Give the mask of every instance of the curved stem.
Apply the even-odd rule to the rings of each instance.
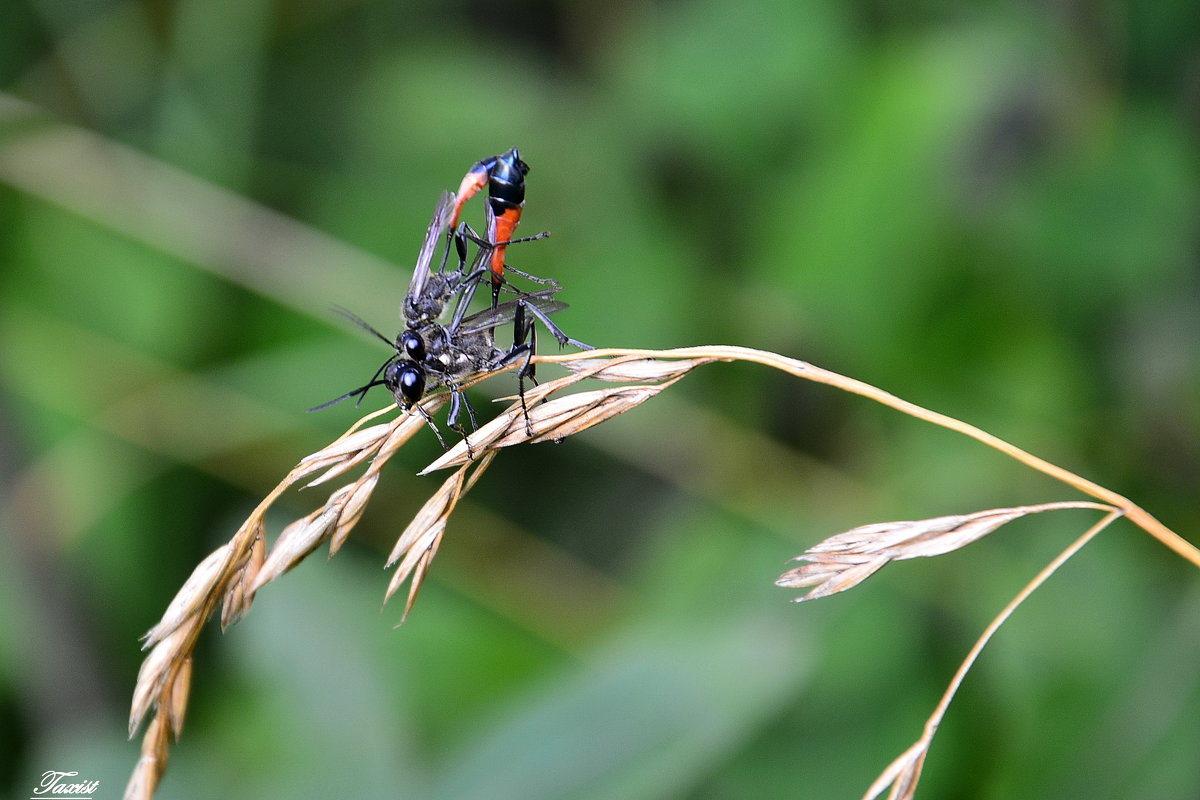
[[[1056,570],[1093,538],[1121,515],[1121,511],[1115,510],[1108,514],[1075,540],[1039,572],[1000,612],[989,624],[963,660],[935,709],[927,721],[920,739],[892,763],[867,790],[863,800],[877,797],[888,785],[915,787],[926,754],[933,738],[953,698],[968,672],[997,630],[1035,590],[1045,583]]]
[[[691,358],[705,357],[728,361],[746,361],[772,367],[805,379],[835,387],[865,397],[909,415],[968,436],[1092,497],[1120,508],[1129,520],[1186,560],[1200,568],[1200,550],[1127,498],[1121,495],[1028,452],[968,423],[922,407],[861,381],[807,363],[768,352],[743,347],[718,345],[681,348],[660,351],[652,350],[610,348],[568,354],[536,356],[536,361],[559,362],[608,357]]]

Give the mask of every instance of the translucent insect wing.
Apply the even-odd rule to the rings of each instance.
[[[452,192],[444,191],[439,200],[417,259],[406,300],[410,303],[421,297],[428,279],[434,254],[448,226],[448,221],[454,207],[455,197]]]

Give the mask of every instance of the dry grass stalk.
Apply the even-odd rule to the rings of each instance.
[[[1122,515],[1199,567],[1200,551],[1127,499],[965,423],[913,405],[869,385],[777,354],[737,347],[715,346],[662,351],[611,349],[536,358],[540,362],[562,363],[572,374],[533,388],[526,394],[528,419],[517,402],[440,458],[422,472],[458,466],[401,535],[387,563],[398,565],[385,594],[385,600],[411,579],[404,615],[409,614],[456,505],[503,447],[527,441],[559,440],[619,415],[654,397],[697,366],[715,361],[750,361],[873,399],[905,413],[969,436],[1108,504],[1072,503],[991,511],[925,521],[866,526],[830,539],[799,557],[810,562],[780,578],[788,586],[818,585],[805,599],[846,590],[892,560],[939,554],[963,546],[1016,517],[1056,507],[1116,508],[1095,531]],[[393,410],[395,406],[367,415],[335,442],[302,460],[260,504],[232,538],[199,565],[145,639],[150,652],[139,671],[130,717],[131,737],[151,709],[157,709],[143,739],[141,756],[125,791],[126,800],[147,800],[153,795],[167,763],[170,738],[182,730],[190,683],[192,654],[202,626],[221,603],[221,625],[230,625],[247,612],[257,591],[292,568],[328,539],[331,555],[342,545],[366,507],[384,464],[425,424],[417,414],[403,414],[389,422],[364,427],[366,423]],[[265,513],[282,493],[306,477],[310,488],[340,477],[366,462],[361,476],[332,492],[322,507],[288,526],[268,551],[265,536]],[[909,797],[929,743],[925,739],[890,767],[880,781]],[[552,395],[587,378],[623,383],[646,381],[651,383],[579,392],[551,400]],[[442,394],[422,404],[432,416],[446,399]],[[976,651],[959,672],[965,673]]]
[[[787,571],[776,581],[776,585],[787,588],[817,586],[796,603],[828,596],[854,587],[891,561],[941,555],[958,549],[979,539],[1012,520],[1046,511],[1082,508],[1115,512],[1112,506],[1088,502],[1059,502],[1039,505],[997,509],[921,520],[867,524],[831,537],[812,547],[792,560],[811,562]]]
[[[913,522],[886,523],[863,526],[831,538],[811,549],[797,559],[811,562],[785,573],[777,583],[789,587],[816,586],[803,600],[826,596],[855,586],[892,560],[938,555],[955,550],[991,532],[1007,522],[1032,513],[1063,508],[1089,508],[1111,512],[1090,529],[1032,580],[987,628],[960,667],[930,720],[921,739],[892,763],[870,788],[863,800],[870,800],[891,787],[891,800],[912,798],[933,736],[956,690],[988,640],[1023,600],[1093,536],[1120,516],[1125,516],[1150,535],[1196,566],[1200,566],[1200,550],[1124,497],[1027,452],[969,424],[912,404],[870,385],[802,362],[773,354],[733,347],[703,347],[666,351],[618,351],[628,356],[637,353],[656,358],[675,357],[751,361],[780,369],[794,375],[855,393],[910,415],[970,437],[1091,496],[1102,503],[1058,503],[1036,506],[993,510]],[[591,361],[617,351],[594,351],[586,354]],[[568,360],[574,355],[545,360]]]
[[[889,800],[912,800],[932,740],[954,696],[966,675],[992,636],[1017,608],[1061,566],[1093,538],[1123,514],[1120,510],[1114,509],[1073,542],[1040,571],[1004,608],[988,625],[959,667],[930,718],[926,722],[922,736],[884,770],[863,796],[863,800],[874,800],[890,787]]]
[[[668,350],[606,349],[560,355],[538,356],[538,362],[557,363],[618,357],[632,360],[638,357],[657,360],[696,359],[758,363],[809,380],[862,396],[911,416],[970,437],[1101,502],[1120,508],[1127,519],[1195,566],[1200,567],[1200,550],[1130,500],[1117,493],[1036,456],[970,424],[911,403],[864,382],[794,359],[770,352],[735,346],[716,345],[691,347]]]
[[[562,361],[562,366],[579,376],[614,382],[653,381],[663,381],[683,376],[696,367],[717,360],[713,358],[693,358],[670,361],[661,359],[632,356],[605,359],[585,357],[570,361]]]

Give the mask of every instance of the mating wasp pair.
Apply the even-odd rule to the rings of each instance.
[[[406,325],[393,341],[344,308],[337,311],[396,350],[364,385],[311,410],[315,411],[352,397],[362,398],[374,386],[386,386],[402,409],[412,410],[424,417],[444,449],[447,444],[419,401],[429,392],[443,387],[450,391],[449,427],[466,437],[460,418],[464,406],[472,429],[478,428],[477,415],[460,387],[469,378],[518,363],[518,394],[529,425],[524,395],[524,379],[536,380],[532,361],[537,345],[535,322],[540,322],[559,343],[590,350],[590,346],[569,337],[548,318],[568,305],[552,298],[561,288],[557,282],[508,269],[547,287],[533,292],[518,291],[504,277],[506,248],[510,244],[544,238],[545,233],[523,239],[512,239],[524,201],[524,177],[528,169],[515,148],[504,154],[475,163],[463,179],[458,195],[445,191],[438,202],[417,259],[409,288],[400,308]],[[489,186],[486,239],[458,221],[464,204],[485,185]],[[492,288],[492,306],[476,313],[466,314],[477,289],[486,276]],[[507,350],[496,346],[495,329],[512,322],[514,339]],[[448,242],[439,268],[433,269],[434,256],[444,236]],[[446,269],[451,242],[458,253],[457,267]],[[505,289],[516,297],[501,304],[499,297]],[[477,245],[476,256],[468,262],[469,242]],[[440,321],[451,304],[453,308],[449,321]]]

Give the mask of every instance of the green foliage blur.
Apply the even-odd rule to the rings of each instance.
[[[1194,2],[1083,4],[682,0],[607,4],[210,0],[8,0],[0,27],[0,761],[0,793],[23,798],[51,768],[102,781],[96,798],[118,798],[138,753],[125,722],[144,633],[202,557],[221,544],[293,464],[388,398],[304,412],[364,382],[387,351],[329,311],[337,303],[390,333],[434,201],[477,159],[517,146],[531,166],[522,232],[554,235],[509,251],[511,264],[562,281],[567,332],[597,346],[747,345],[811,361],[977,425],[1130,497],[1193,542],[1200,523],[1200,15]],[[492,466],[455,517],[410,621],[395,631],[402,604],[381,608],[386,551],[440,478],[414,476],[439,450],[425,433],[392,462],[349,546],[328,563],[320,553],[262,593],[244,622],[200,641],[187,725],[159,795],[164,798],[855,798],[916,736],[957,664],[993,613],[1095,517],[1077,510],[1019,522],[956,554],[892,566],[850,593],[799,607],[771,582],[804,547],[855,525],[1078,497],[1071,491],[973,443],[850,396],[746,365],[712,365],[632,413],[560,444],[511,448]],[[1193,569],[1126,524],[1116,524],[1035,594],[983,654],[934,743],[920,798],[1195,798],[1200,792],[1200,580]],[[290,494],[272,521],[276,531],[323,500],[323,493]],[[513,390],[507,375],[480,388],[475,405]]]

